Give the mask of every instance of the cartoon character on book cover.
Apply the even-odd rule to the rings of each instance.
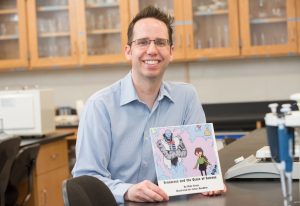
[[[195,151],[194,154],[198,157],[197,160],[196,164],[194,168],[195,169],[197,169],[198,168],[201,173],[202,177],[203,175],[207,175],[207,165],[211,165],[208,160],[206,156],[205,156],[202,148],[201,147],[197,147],[196,149],[195,147]]]
[[[180,161],[181,163],[182,158],[186,157],[187,155],[187,151],[185,146],[180,136],[174,136],[170,129],[166,129],[163,134],[163,138],[162,139],[158,139],[156,143],[159,149],[163,155],[163,161],[166,166],[167,166],[170,170],[172,166],[177,166]]]
[[[198,124],[186,127],[186,125],[170,127],[150,128],[150,134],[153,143],[152,145],[158,180],[172,179],[177,178],[215,175],[220,173],[220,169],[218,167],[218,161],[216,145],[214,137],[213,127],[212,124]]]

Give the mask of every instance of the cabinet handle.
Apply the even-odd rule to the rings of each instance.
[[[42,190],[43,194],[43,205],[46,206],[47,206],[47,190],[45,189]]]

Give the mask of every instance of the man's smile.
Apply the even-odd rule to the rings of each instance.
[[[143,62],[146,64],[152,65],[160,63],[160,60],[144,60]]]

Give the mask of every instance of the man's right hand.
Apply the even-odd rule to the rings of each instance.
[[[161,189],[155,184],[148,180],[144,180],[143,182],[138,183],[131,186],[125,194],[124,196],[125,200],[129,201],[140,202],[155,202],[168,201],[169,199],[168,195]]]

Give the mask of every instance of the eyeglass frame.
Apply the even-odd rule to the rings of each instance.
[[[154,42],[154,45],[160,48],[165,48],[163,47],[171,46],[170,41],[169,39],[157,38],[153,40],[151,40],[148,38],[139,38],[141,39],[137,39],[132,41],[127,44],[130,46],[131,46],[133,42],[139,47],[142,48],[146,48],[150,46],[151,42]],[[147,45],[138,45],[136,42],[140,40],[147,40]],[[165,45],[161,46],[156,43],[156,41],[158,41],[159,40],[163,40],[167,43]]]

